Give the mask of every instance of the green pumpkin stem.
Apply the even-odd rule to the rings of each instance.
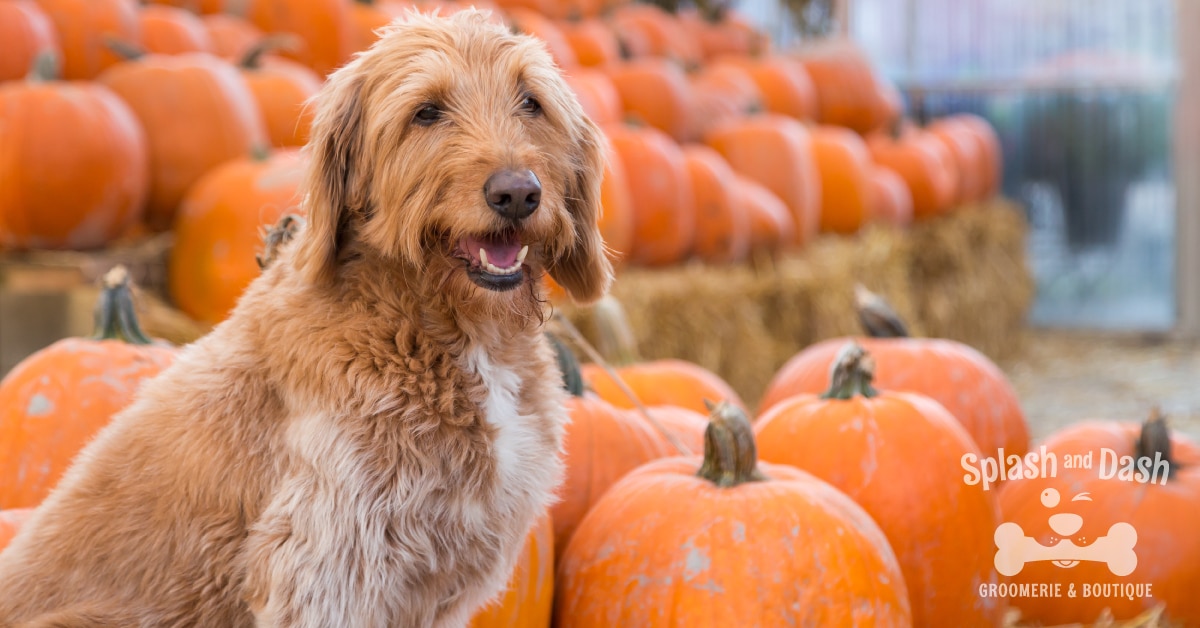
[[[1152,460],[1157,456],[1167,462],[1168,478],[1172,477],[1176,471],[1176,462],[1172,456],[1171,434],[1164,415],[1157,406],[1151,412],[1150,416],[1143,424],[1136,446],[1136,457],[1146,457]]]
[[[867,336],[873,338],[902,338],[911,337],[908,329],[902,318],[895,311],[881,296],[872,292],[860,284],[854,286],[856,309],[862,329]]]
[[[133,299],[132,288],[128,271],[123,265],[117,265],[107,272],[101,280],[102,291],[95,310],[95,332],[91,339],[98,340],[120,340],[133,345],[150,345],[154,342],[144,334],[136,317]]]
[[[238,64],[239,68],[247,70],[256,70],[261,68],[263,56],[277,50],[294,51],[299,47],[299,41],[297,37],[290,34],[282,33],[265,36],[243,55]]]
[[[146,55],[147,51],[136,44],[119,39],[108,34],[105,34],[103,40],[104,45],[110,50],[126,61],[138,60]]]
[[[61,65],[60,60],[56,52],[50,49],[47,49],[40,52],[35,56],[29,72],[26,77],[29,82],[38,83],[53,81],[58,80],[61,75]]]
[[[584,383],[577,357],[556,334],[546,330],[545,334],[554,349],[557,363],[562,373],[564,388],[574,397],[583,397],[585,390]]]
[[[757,449],[750,421],[742,410],[724,401],[710,407],[709,423],[705,432],[705,445],[703,462],[696,475],[722,488],[729,488],[749,482],[763,481],[768,478],[757,469]]]
[[[867,398],[875,397],[879,393],[872,385],[874,370],[874,361],[862,346],[853,341],[846,344],[839,353],[831,369],[831,384],[829,389],[820,396],[824,399],[833,399],[848,400],[857,395]]]

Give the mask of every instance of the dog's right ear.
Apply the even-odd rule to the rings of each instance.
[[[364,120],[362,82],[350,66],[332,75],[316,98],[316,110],[307,147],[308,161],[304,187],[304,206],[307,212],[307,226],[295,246],[294,265],[311,284],[328,285],[336,276],[339,248],[351,212],[367,207],[367,171],[370,165],[363,162],[363,132]]]

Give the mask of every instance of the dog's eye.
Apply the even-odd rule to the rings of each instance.
[[[542,109],[539,101],[534,97],[530,95],[526,95],[521,103],[521,108],[525,113],[533,115],[539,114]]]
[[[414,122],[423,126],[428,126],[440,120],[443,114],[442,110],[435,105],[431,104],[426,104],[418,110],[414,117]]]

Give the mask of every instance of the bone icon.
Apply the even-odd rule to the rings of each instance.
[[[1128,523],[1120,522],[1112,525],[1105,536],[1098,538],[1092,543],[1084,546],[1076,545],[1070,537],[1081,529],[1083,522],[1081,516],[1071,513],[1057,513],[1049,517],[1050,528],[1061,538],[1055,545],[1047,546],[1026,535],[1020,525],[1010,522],[1003,523],[996,530],[994,538],[998,550],[993,561],[997,571],[1004,576],[1017,575],[1028,562],[1049,561],[1062,568],[1070,568],[1085,560],[1106,563],[1111,573],[1117,576],[1126,576],[1133,572],[1137,565],[1137,557],[1134,550],[1137,540],[1136,530]],[[1048,489],[1042,493],[1042,503],[1048,508],[1055,508],[1060,501],[1056,489]],[[1072,501],[1090,500],[1090,496],[1085,493],[1075,496]]]

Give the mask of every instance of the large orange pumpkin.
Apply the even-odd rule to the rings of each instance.
[[[181,8],[162,5],[149,5],[141,8],[138,13],[141,35],[141,47],[149,53],[178,54],[188,52],[213,52],[213,43],[203,22],[193,13]]]
[[[266,38],[250,49],[239,64],[243,79],[251,92],[261,114],[270,144],[277,147],[301,147],[307,143],[315,110],[308,101],[318,93],[322,85],[322,80],[314,71],[296,61],[266,54],[277,47],[274,39]]]
[[[745,404],[731,386],[714,373],[694,363],[675,359],[663,359],[645,362],[637,362],[616,368],[616,373],[644,405],[666,405],[682,407],[698,412],[707,412],[706,400],[713,403],[726,401],[745,409]],[[605,370],[597,364],[584,364],[582,368],[583,377],[591,389],[602,398],[618,408],[635,408],[634,404]]]
[[[33,508],[18,508],[14,509],[0,509],[0,553],[7,546],[27,520],[31,517],[35,509]]]
[[[33,0],[1,0],[0,5],[0,81],[16,80],[26,76],[34,65],[35,57],[44,52],[51,52],[61,59],[61,53],[53,24]]]
[[[761,103],[765,110],[803,120],[815,120],[818,110],[816,91],[812,81],[803,65],[793,58],[781,55],[770,55],[761,57],[723,56],[715,61],[716,65],[735,65],[742,68],[755,83],[761,96]]]
[[[717,264],[741,261],[747,256],[750,245],[750,217],[743,207],[737,175],[719,153],[705,145],[691,144],[683,148],[696,203],[696,236],[692,251],[695,257],[707,262]]]
[[[778,403],[759,419],[755,428],[762,460],[796,466],[834,485],[861,505],[881,527],[896,553],[908,587],[915,626],[1000,626],[1004,608],[998,599],[978,597],[978,586],[999,581],[992,563],[991,538],[999,522],[995,496],[963,482],[960,461],[965,455],[979,455],[979,448],[949,413],[932,399],[911,393],[874,390],[869,357],[858,345],[849,344],[841,350],[826,393],[797,395]]]
[[[877,75],[865,53],[858,45],[848,40],[832,39],[804,49],[798,58],[804,66],[816,89],[819,112],[818,119],[821,123],[848,127],[860,133],[865,133],[877,128],[896,115],[899,106],[898,93]]]
[[[350,3],[346,0],[246,0],[245,16],[265,33],[291,34],[300,38],[304,44],[293,50],[285,51],[285,55],[307,65],[321,76],[326,76],[348,59],[352,52],[351,45]]]
[[[261,41],[265,34],[244,18],[229,14],[204,15],[200,18],[208,33],[214,55],[230,61],[236,61],[242,59],[250,49]]]
[[[83,80],[95,78],[106,68],[122,61],[122,57],[106,45],[106,39],[111,38],[135,44],[139,42],[140,32],[138,17],[138,6],[135,0],[35,0],[53,23],[63,55],[62,64],[62,78],[69,80]]]
[[[563,77],[572,89],[585,112],[595,123],[602,126],[619,123],[622,119],[622,103],[620,95],[612,81],[606,74],[596,69],[579,67],[572,70]]]
[[[821,204],[820,227],[822,231],[849,234],[857,232],[868,220],[871,214],[871,180],[870,175],[873,165],[865,143],[859,135],[843,127],[819,126],[812,129],[813,151],[821,183]]]
[[[821,183],[814,156],[811,133],[801,122],[778,114],[761,114],[717,127],[707,134],[704,141],[723,155],[735,171],[759,183],[777,195],[789,208],[795,223],[795,237],[792,244],[802,245],[812,240],[819,228],[821,216]]]
[[[28,80],[0,83],[0,198],[0,248],[58,248],[85,249],[103,246],[141,218],[148,185],[148,151],[145,137],[133,112],[119,97],[101,85],[79,81],[53,81],[52,56],[42,57],[39,69]]]
[[[687,448],[688,453],[696,454],[703,452],[704,448],[704,433],[709,421],[706,414],[687,408],[671,405],[652,405],[644,407],[646,412],[654,422],[653,426],[656,430],[660,428],[669,432],[672,439]]]
[[[796,228],[794,219],[786,204],[773,192],[757,182],[738,173],[738,192],[741,199],[741,204],[748,215],[750,228],[750,251],[765,251],[772,254],[779,252],[794,241]]]
[[[914,217],[918,219],[927,218],[946,212],[952,207],[957,184],[950,155],[944,145],[926,132],[906,124],[897,124],[890,131],[875,133],[868,138],[868,145],[873,161],[896,172],[904,179],[912,194]]]
[[[663,59],[651,58],[630,59],[630,60],[603,68],[610,78],[620,95],[625,114],[666,133],[677,141],[686,140],[695,128],[692,120],[693,100],[691,88],[686,75],[677,64]]]
[[[913,201],[911,192],[903,178],[888,168],[876,165],[870,168],[869,173],[870,184],[869,221],[901,227],[909,225],[912,221],[913,213]]]
[[[1041,477],[1041,460],[1035,466],[1038,478],[1016,477],[1004,483],[999,495],[1008,539],[1030,537],[1043,547],[1095,546],[1106,542],[1113,550],[1094,555],[1097,559],[1058,564],[1045,560],[1003,565],[1013,584],[1045,583],[1061,585],[1061,597],[1014,597],[1010,602],[1021,611],[1021,619],[1046,625],[1098,622],[1107,608],[1115,620],[1126,620],[1164,604],[1163,626],[1200,626],[1200,600],[1195,593],[1200,577],[1200,508],[1200,445],[1179,435],[1170,433],[1163,418],[1156,414],[1146,422],[1087,421],[1070,425],[1047,438],[1036,451],[1054,460],[1052,476]],[[1083,585],[1109,585],[1094,595],[1084,595]],[[974,461],[971,480],[981,479],[982,471],[979,461]],[[1075,457],[1088,461],[1087,466],[1066,466]],[[1121,550],[1118,539],[1133,543]],[[1066,595],[1072,585],[1078,595]],[[1127,556],[1134,558],[1133,565],[1123,559]]]
[[[633,263],[645,265],[669,265],[682,260],[691,248],[695,233],[695,202],[684,156],[680,147],[665,134],[653,128],[624,125],[611,125],[604,128],[613,148],[614,157],[620,159],[627,178],[633,209],[634,238],[628,258]]]
[[[606,249],[615,264],[621,265],[633,249],[635,233],[634,206],[628,182],[628,176],[620,159],[612,157],[606,163],[601,186],[601,198],[602,212],[598,220],[598,227],[606,245]]]
[[[193,186],[182,204],[174,227],[175,241],[169,262],[169,287],[173,302],[183,311],[196,320],[215,324],[225,319],[248,284],[260,274],[253,257],[261,245],[261,229],[274,223],[286,213],[296,210],[300,202],[298,192],[303,172],[303,162],[300,152],[293,150],[283,150],[270,155],[249,156],[228,162],[208,173]]]
[[[578,63],[583,66],[605,66],[617,63],[621,60],[620,42],[610,26],[598,18],[588,18],[576,21],[560,21],[558,25],[565,38],[575,53]]]
[[[637,469],[609,489],[586,516],[559,561],[554,624],[562,628],[633,626],[648,628],[672,626],[855,626],[900,627],[912,625],[904,581],[896,557],[879,528],[859,506],[824,482],[792,467],[758,462],[751,427],[742,412],[724,404],[715,410],[706,431],[704,457],[677,457],[653,462]]]
[[[946,339],[907,338],[903,323],[877,311],[878,298],[860,290],[860,319],[885,316],[883,324],[870,326],[866,331],[881,337],[855,339],[873,356],[878,368],[875,382],[884,389],[917,393],[932,398],[946,408],[963,426],[982,450],[993,456],[1000,447],[1008,454],[1024,455],[1029,449],[1029,431],[1015,391],[1001,370],[986,357],[967,345]],[[760,401],[759,414],[764,413],[786,398],[801,393],[820,393],[826,389],[829,373],[838,352],[849,339],[839,338],[817,343],[799,352],[777,371]]]
[[[990,198],[999,193],[1002,180],[1003,159],[1001,143],[992,125],[985,119],[974,114],[963,113],[951,116],[973,134],[980,150],[983,173],[980,195],[985,199]]]
[[[134,314],[131,291],[126,270],[119,266],[105,276],[103,291],[96,310],[97,331],[93,338],[66,338],[26,358],[0,381],[0,509],[37,506],[54,487],[79,450],[119,411],[131,402],[142,381],[159,373],[173,361],[174,349],[154,343],[142,333]]]
[[[527,536],[510,580],[501,598],[479,610],[468,624],[469,628],[542,628],[548,626],[551,618],[553,598],[555,562],[553,523],[548,513],[537,520]]]
[[[266,145],[267,138],[262,118],[251,92],[235,66],[208,54],[194,53],[178,55],[146,55],[112,67],[96,80],[116,92],[131,108],[145,130],[150,150],[150,195],[147,208],[147,222],[153,229],[164,230],[170,227],[179,203],[190,186],[212,168],[228,160],[249,154],[254,147]]]

